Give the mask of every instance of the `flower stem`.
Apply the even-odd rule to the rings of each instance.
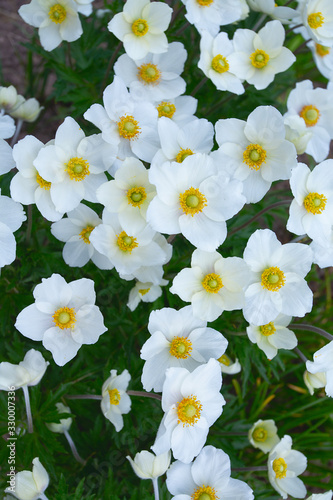
[[[163,398],[158,394],[150,393],[142,391],[133,391],[129,390],[128,392],[127,390],[127,394],[131,396],[140,396],[155,399],[160,400]]]
[[[205,85],[208,80],[207,76],[206,78],[205,76],[197,85],[193,90],[190,95],[193,96]]]
[[[331,341],[333,340],[333,335],[322,329],[311,325],[303,324],[289,324],[290,328],[303,330],[310,331],[317,333],[327,339]]]
[[[74,442],[69,434],[67,430],[66,431],[65,429],[64,434],[68,442],[71,449],[73,455],[76,460],[83,465],[87,464],[86,463],[86,461],[82,459],[78,453]]]
[[[38,498],[41,500],[48,500],[48,499],[44,493],[40,493]]]
[[[304,354],[298,349],[300,348],[295,347],[294,350],[296,354],[300,357],[305,364],[308,360]]]
[[[229,232],[229,236],[237,232],[245,227],[261,216],[263,214],[272,209],[286,204],[290,204],[292,200],[281,200],[281,201],[274,203],[270,206],[266,207],[260,211],[254,216],[246,222],[237,228],[234,229]]]
[[[260,17],[254,26],[253,25],[252,31],[256,32],[258,28],[262,25],[265,20],[267,16],[268,15],[264,14],[260,16]]]
[[[65,395],[64,397],[67,399],[86,399],[101,400],[103,399],[101,395]]]
[[[240,467],[232,468],[233,471],[267,471],[268,469],[268,467],[266,466],[255,466],[251,467]]]
[[[301,23],[292,27],[287,30],[286,29],[285,35],[286,35],[293,31],[293,30],[304,26],[303,23]]]
[[[154,490],[155,500],[159,500],[159,492],[158,483],[158,479],[157,477],[152,479]]]
[[[119,43],[116,47],[113,52],[113,54],[109,61],[104,77],[102,82],[100,96],[102,96],[111,70],[113,67],[115,60],[119,53],[119,52],[123,45],[122,42],[119,42]]]
[[[26,385],[24,386],[22,386],[23,391],[25,400],[26,410],[28,427],[28,431],[29,433],[33,433],[33,423],[31,410],[29,394],[28,386]]]
[[[16,126],[16,130],[14,135],[11,141],[10,146],[13,147],[16,143],[21,130],[23,124],[23,120],[22,119],[18,119]]]

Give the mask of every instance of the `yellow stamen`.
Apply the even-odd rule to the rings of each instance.
[[[257,427],[253,432],[252,435],[253,440],[256,441],[261,442],[265,442],[267,438],[268,432],[267,434],[267,430],[261,427]]]
[[[127,115],[125,115],[121,117],[117,123],[120,136],[126,139],[132,140],[137,138],[140,135],[141,131],[138,121],[135,120],[133,116]]]
[[[201,401],[197,400],[196,396],[190,395],[189,397],[185,397],[182,401],[177,403],[177,409],[178,423],[182,422],[183,426],[189,426],[189,425],[193,426],[200,418],[201,413],[202,409]]]
[[[159,81],[161,76],[161,72],[160,71],[155,64],[148,63],[146,64],[142,64],[139,68],[138,66],[138,71],[137,75],[139,80],[143,81],[145,84],[149,84],[156,85]]]
[[[210,273],[205,276],[202,282],[202,285],[205,290],[210,293],[216,293],[224,286],[221,279],[220,275],[214,273]]]
[[[269,58],[269,56],[265,51],[258,49],[250,55],[250,58],[252,65],[258,69],[260,69],[264,67],[268,64]]]
[[[314,106],[312,105],[308,105],[303,107],[299,114],[304,120],[307,126],[310,127],[315,126],[318,121],[320,117],[320,113],[318,109]]]
[[[282,458],[278,458],[273,461],[272,467],[276,475],[276,478],[281,479],[286,477],[287,467],[287,465],[284,459]]]
[[[75,309],[73,308],[64,307],[57,310],[52,317],[54,322],[59,328],[63,330],[63,329],[72,328],[76,321],[75,314]]]
[[[226,366],[230,366],[231,362],[231,359],[225,354],[223,354],[219,359],[218,357],[218,361],[222,364]]]
[[[87,161],[82,158],[74,157],[75,158],[71,158],[67,164],[65,164],[65,171],[67,171],[71,180],[80,181],[82,181],[86,176],[90,174],[89,168],[89,164]]]
[[[307,211],[313,214],[320,214],[325,210],[327,199],[323,194],[320,194],[313,192],[307,195],[304,200],[304,206]]]
[[[144,202],[147,197],[146,191],[144,187],[140,186],[142,187],[135,187],[128,190],[127,193],[128,204],[132,205],[132,206],[141,208],[142,203]]]
[[[149,292],[150,288],[146,288],[148,289],[139,289],[138,292],[143,296],[147,294]]]
[[[256,170],[256,171],[260,169],[261,165],[266,162],[266,157],[267,155],[266,150],[263,149],[260,145],[256,144],[249,144],[243,154],[243,162],[245,162],[251,169]]]
[[[51,21],[57,24],[59,24],[63,22],[66,18],[67,14],[65,7],[64,7],[60,4],[54,4],[50,9],[48,14]]]
[[[208,6],[213,3],[214,0],[197,0],[197,3],[202,6],[204,6],[202,7]]]
[[[324,17],[321,12],[317,12],[309,15],[307,20],[309,25],[311,29],[316,29],[320,27],[324,24]]]
[[[108,390],[109,396],[110,404],[115,405],[119,405],[121,398],[119,391],[115,388],[116,389]]]
[[[261,283],[263,287],[270,291],[278,291],[285,283],[285,276],[283,272],[277,267],[270,267],[263,271],[262,275],[261,276]]]
[[[201,487],[197,488],[191,496],[191,500],[218,500],[219,498],[217,494],[215,489],[209,486],[202,485]]]
[[[273,335],[276,331],[276,329],[274,325],[274,322],[271,322],[265,325],[260,326],[260,331],[262,335],[267,336]]]
[[[185,149],[181,148],[175,159],[176,162],[181,163],[182,163],[185,158],[189,156],[194,154],[192,150],[188,148]]]
[[[176,111],[176,109],[175,105],[170,102],[167,102],[163,101],[158,105],[156,109],[157,109],[159,118],[163,116],[164,116],[171,119]]]
[[[51,184],[51,182],[49,182],[43,179],[37,171],[36,176],[36,180],[40,187],[46,190],[50,190]]]
[[[198,213],[200,213],[207,204],[207,198],[197,189],[192,187],[188,189],[183,193],[180,193],[179,198],[181,209],[183,210],[184,214],[193,216]]]
[[[140,37],[145,35],[147,32],[149,27],[147,21],[143,19],[138,19],[132,23],[132,30],[135,35]]]
[[[330,53],[330,48],[316,43],[315,46],[315,50],[317,55],[321,57],[324,57]]]
[[[89,238],[91,233],[95,227],[95,226],[88,225],[81,231],[79,235],[82,240],[87,244],[90,244],[90,240]]]
[[[182,337],[176,336],[178,337],[174,337],[171,343],[169,352],[173,356],[177,358],[185,359],[189,357],[192,350],[192,344],[190,340],[189,341],[186,337]]]
[[[211,65],[212,69],[219,73],[223,73],[228,71],[229,69],[229,64],[226,58],[220,54],[217,54],[212,60]]]
[[[117,236],[117,244],[120,249],[122,251],[131,253],[134,248],[138,247],[138,244],[136,238],[127,235],[125,231],[122,231],[119,235],[115,235]]]

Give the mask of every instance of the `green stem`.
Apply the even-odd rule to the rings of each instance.
[[[196,86],[193,90],[190,95],[193,96],[205,85],[208,80],[207,76],[206,78],[205,76]]]
[[[288,326],[292,329],[296,329],[308,331],[311,331],[318,334],[331,341],[333,340],[333,335],[322,329],[311,325],[303,324],[291,324]]]
[[[101,395],[65,395],[64,398],[67,399],[86,399],[97,400],[101,400],[103,399]]]
[[[251,471],[267,471],[268,469],[268,467],[266,466],[254,466],[252,467],[240,467],[232,468],[232,471],[240,471],[244,472]]]
[[[100,96],[102,96],[108,79],[109,75],[110,72],[113,67],[114,63],[123,44],[120,41],[116,47],[111,58],[110,59],[106,70],[105,75],[102,82]]]
[[[252,31],[256,32],[259,27],[261,27],[261,26],[265,20],[267,16],[268,15],[264,14],[260,16],[260,17],[254,26],[253,25]]]
[[[232,230],[228,233],[230,237],[233,234],[246,227],[262,215],[268,211],[274,208],[291,203],[291,200],[282,200],[280,201],[275,203],[263,209],[250,219],[239,227]]]
[[[305,355],[301,352],[299,348],[295,347],[294,350],[295,352],[304,363],[306,363],[308,360]]]
[[[128,392],[127,390],[127,394],[131,396],[140,396],[155,399],[160,400],[163,398],[158,394],[150,393],[142,391],[133,391],[129,390]]]

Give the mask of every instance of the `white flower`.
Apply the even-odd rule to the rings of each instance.
[[[12,149],[9,145],[5,140],[0,138],[0,175],[2,175],[9,172],[15,165],[15,163],[13,157],[13,153]]]
[[[333,341],[332,341],[314,353],[313,358],[314,361],[306,361],[306,367],[309,372],[313,374],[317,374],[321,372],[326,372],[326,380],[325,389],[327,396],[333,397]]]
[[[165,413],[159,428],[155,442],[151,449],[157,454],[161,454],[171,449],[175,458],[188,463],[198,454],[205,443],[210,427],[222,413],[222,406],[226,403],[220,392],[222,380],[219,364],[215,359],[210,359],[207,364],[199,366],[191,373],[184,368],[169,368],[166,373],[166,379],[164,383],[162,397],[162,408]]]
[[[198,100],[191,96],[180,96],[175,99],[171,99],[166,101],[162,101],[155,104],[157,109],[159,118],[165,117],[175,122],[178,126],[182,127],[190,122],[195,120],[194,113],[196,112]]]
[[[182,233],[195,247],[208,251],[214,251],[225,239],[227,235],[226,221],[234,215],[243,207],[245,199],[241,193],[242,187],[239,181],[231,180],[223,172],[219,173],[217,166],[209,156],[200,153],[186,157],[180,167],[178,162],[166,163],[150,174],[150,181],[156,185],[157,196],[151,202],[147,211],[147,220],[156,231],[169,234],[175,234]]]
[[[168,43],[164,31],[168,28],[171,18],[172,10],[168,5],[158,2],[151,2],[148,0],[127,0],[125,4],[122,12],[115,15],[108,24],[108,28],[117,38],[123,42],[126,53],[133,59],[140,59],[146,56],[150,52],[157,54],[166,52]]]
[[[104,142],[100,134],[87,137],[74,119],[67,117],[57,130],[54,143],[43,147],[39,152],[33,163],[42,178],[51,183],[50,190],[51,198],[57,211],[62,213],[72,210],[77,207],[81,200],[84,199],[96,203],[96,189],[108,179],[103,172],[111,166],[115,158],[116,148]]]
[[[22,222],[26,220],[26,216],[24,212],[21,204],[14,201],[9,197],[1,195],[1,190],[0,193],[0,268],[13,262],[16,257],[16,241],[13,233],[22,226]]]
[[[51,351],[56,364],[62,366],[75,357],[81,345],[96,343],[100,335],[106,331],[101,313],[98,307],[94,305],[96,297],[94,290],[94,281],[84,278],[67,283],[63,277],[58,274],[53,274],[50,278],[42,279],[42,283],[36,286],[33,293],[36,302],[21,311],[17,318],[15,326],[23,335],[33,340],[42,341],[45,348]]]
[[[141,301],[146,303],[149,302],[153,302],[162,295],[162,291],[161,286],[165,286],[169,281],[162,279],[159,284],[155,284],[148,282],[149,283],[144,283],[140,281],[137,281],[134,287],[130,290],[127,306],[133,312]]]
[[[234,51],[229,57],[234,72],[240,79],[244,79],[249,83],[254,85],[257,90],[265,89],[274,79],[276,74],[285,71],[295,62],[296,58],[290,50],[283,46],[285,35],[285,31],[280,21],[275,20],[268,23],[256,33],[254,31],[246,29],[238,29],[235,33],[233,39]]]
[[[301,116],[295,115],[291,115],[289,116],[285,116],[284,121],[286,132],[286,139],[294,144],[298,155],[303,154],[305,151],[310,140],[312,136],[311,129],[307,128],[307,127],[304,121]]]
[[[305,80],[297,83],[295,88],[290,92],[287,102],[288,112],[283,116],[290,116],[297,115],[302,117],[308,129],[312,132],[312,136],[308,143],[305,151],[312,156],[318,162],[323,160],[328,156],[330,142],[333,137],[333,98],[332,100],[333,89],[313,88],[313,83],[309,80]]]
[[[36,385],[39,383],[45,372],[49,363],[45,361],[41,353],[31,348],[25,355],[24,359],[17,365],[7,362],[0,363],[0,390],[4,390],[8,391],[9,386],[14,386],[16,389]]]
[[[248,438],[250,442],[254,447],[259,449],[266,453],[270,452],[271,450],[280,440],[277,434],[277,428],[275,424],[274,420],[260,420],[256,421],[248,432]]]
[[[65,419],[60,419],[60,423],[46,423],[46,425],[50,431],[57,433],[63,433],[67,432],[70,428],[72,423],[72,418],[70,417]],[[58,413],[62,414],[63,413],[71,413],[71,411],[69,407],[60,402],[59,401],[56,405],[56,406]]]
[[[325,387],[327,382],[326,377],[326,372],[318,372],[314,374],[309,372],[306,370],[303,375],[304,382],[312,396],[314,393],[314,389],[322,388]]]
[[[332,490],[329,490],[328,492],[321,494],[314,494],[307,498],[307,500],[332,500]]]
[[[304,164],[300,163],[292,172],[290,183],[291,189],[295,198],[290,205],[290,214],[287,223],[287,229],[297,235],[303,235],[305,232],[310,238],[324,245],[330,236],[333,223],[333,160],[327,160],[317,165],[312,171]]]
[[[0,86],[0,109],[5,109],[7,112],[11,110],[10,109],[14,108],[17,102],[18,96],[16,88],[12,85],[11,85],[7,87]]]
[[[42,109],[44,109],[34,97],[29,99],[25,100],[17,106],[10,110],[11,116],[20,120],[24,121],[31,122],[35,121],[38,117]]]
[[[47,500],[44,494],[45,489],[48,487],[49,481],[49,477],[47,472],[43,465],[40,462],[38,456],[32,460],[33,465],[32,472],[28,471],[21,471],[16,474],[12,485],[6,488],[5,492],[9,493],[19,500],[35,500],[40,499]]]
[[[195,250],[192,255],[191,264],[191,268],[182,269],[175,277],[170,292],[175,293],[184,301],[191,302],[194,315],[205,321],[213,321],[219,317],[224,310],[230,311],[243,308],[244,302],[244,293],[243,288],[248,284],[250,277],[249,269],[243,259],[236,257],[223,258],[218,252],[207,252],[199,250]]]
[[[63,249],[63,256],[65,263],[72,267],[82,267],[91,259],[96,266],[101,269],[112,269],[113,266],[107,258],[96,250],[90,241],[90,235],[96,226],[103,222],[92,209],[80,203],[78,207],[67,214],[68,218],[60,220],[51,225],[51,232],[57,239],[66,243]]]
[[[83,14],[83,15],[87,16],[91,14],[93,9],[92,10],[92,5],[91,5],[94,0],[74,0],[76,3],[78,12]],[[108,9],[107,12],[110,12]]]
[[[223,169],[243,184],[243,193],[248,203],[254,203],[262,199],[271,186],[271,182],[282,179],[290,179],[291,169],[297,165],[295,145],[285,139],[285,128],[282,115],[273,106],[259,106],[249,115],[246,122],[241,120],[232,118],[219,120],[216,124],[216,139],[220,147],[218,151],[212,153],[212,157],[221,164]]]
[[[155,456],[153,453],[144,450],[136,454],[133,461],[131,457],[129,456],[126,457],[129,461],[136,475],[142,479],[154,479],[161,476],[166,472],[169,467],[171,458],[170,450],[160,455]]]
[[[172,500],[209,500],[225,499],[242,500],[250,500],[254,498],[252,489],[243,481],[231,478],[230,460],[227,454],[222,450],[209,445],[204,447],[192,464],[185,464],[178,460],[172,464],[167,473],[167,488],[173,496]]]
[[[276,491],[285,499],[290,495],[296,498],[304,498],[306,495],[306,489],[303,483],[297,476],[305,471],[307,464],[307,460],[303,453],[291,449],[292,443],[291,436],[285,435],[281,440],[271,451],[268,458],[268,477],[271,484]]]
[[[298,343],[297,338],[293,331],[286,328],[289,324],[292,318],[283,314],[279,314],[273,321],[261,326],[251,325],[247,327],[246,331],[251,342],[257,344],[260,349],[264,352],[269,360],[273,359],[277,354],[279,349],[294,349]]]
[[[114,425],[117,432],[119,432],[123,427],[123,419],[122,414],[128,414],[131,408],[131,400],[126,392],[131,376],[126,368],[120,375],[117,375],[117,370],[110,370],[110,376],[104,383],[102,387],[102,395],[101,408],[104,416]]]
[[[313,241],[310,245],[310,247],[313,252],[313,262],[322,268],[333,266],[333,226],[330,233],[330,234],[326,241]]]
[[[30,4],[22,5],[18,12],[24,21],[33,26],[39,28],[38,32],[40,37],[41,44],[45,50],[50,51],[54,49],[64,40],[70,42],[77,40],[82,34],[82,28],[78,13],[77,4],[72,0],[46,0],[42,2],[38,0],[31,0]]]
[[[308,246],[298,243],[290,243],[282,245],[278,240],[274,232],[268,229],[254,231],[249,239],[244,252],[244,259],[254,274],[245,292],[245,305],[243,312],[246,320],[255,325],[265,325],[276,318],[279,313],[302,317],[312,309],[312,293],[304,279],[305,275],[309,272],[312,262],[312,251]]]
[[[151,337],[146,341],[141,350],[141,358],[146,361],[143,368],[141,380],[145,391],[161,392],[165,378],[165,371],[170,367],[182,367],[191,372],[202,364],[208,362],[210,358],[217,358],[224,353],[228,343],[221,333],[207,326],[206,322],[194,316],[191,305],[178,310],[167,308],[154,311],[150,314],[148,327]]]
[[[307,31],[306,38],[310,37],[315,41],[326,46],[331,47],[333,46],[332,24],[333,14],[333,4],[326,0],[308,0],[299,4],[300,13],[302,21]]]
[[[134,98],[138,100],[146,100],[152,102],[176,98],[185,92],[186,84],[184,80],[180,76],[184,69],[184,64],[187,56],[187,52],[181,42],[174,42],[168,45],[168,51],[162,54],[155,54],[149,53],[146,57],[134,61],[126,54],[121,55],[114,66],[115,74],[121,78],[130,89],[130,91]]]
[[[223,354],[219,359],[218,357],[218,361],[220,364],[221,372],[227,374],[235,374],[240,372],[242,368],[241,367],[239,360],[236,358],[234,362],[231,359],[227,354]]]
[[[274,18],[279,20],[284,23],[288,23],[292,19],[297,16],[297,12],[293,8],[287,7],[277,6],[275,0],[247,0],[249,5],[252,10],[262,12]]]
[[[205,75],[211,80],[218,90],[227,91],[232,92],[239,95],[244,93],[244,88],[240,80],[233,72],[228,60],[228,56],[234,52],[233,44],[229,39],[227,33],[221,32],[214,38],[208,31],[203,31],[200,43],[200,58],[197,66],[202,70]]]
[[[6,116],[2,110],[0,113],[0,139],[6,139],[10,138],[14,135],[16,128],[14,120],[9,116],[7,114]]]
[[[13,155],[18,171],[11,180],[10,188],[11,196],[15,201],[20,202],[26,205],[35,204],[42,215],[49,221],[55,221],[61,219],[63,212],[59,212],[55,209],[55,205],[51,198],[50,191],[51,183],[42,178],[33,164],[40,150],[44,147],[43,143],[33,136],[28,135],[13,146]]]
[[[327,47],[323,45],[310,41],[307,45],[310,49],[313,55],[314,60],[317,67],[321,74],[330,80],[333,78],[333,51],[331,47]]]

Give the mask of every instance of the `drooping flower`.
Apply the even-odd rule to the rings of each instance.
[[[26,220],[26,216],[21,204],[14,201],[9,197],[1,195],[1,189],[0,192],[0,268],[13,262],[16,256],[16,241],[13,233],[22,226],[22,222]]]
[[[333,397],[333,340],[314,353],[313,357],[313,361],[306,361],[306,367],[308,371],[313,374],[326,373],[326,380],[325,389],[327,396]]]
[[[198,100],[193,97],[184,95],[185,96],[180,96],[174,99],[165,100],[155,103],[159,118],[165,117],[171,120],[181,127],[182,127],[190,122],[195,120],[194,114],[196,112]]]
[[[5,492],[9,493],[19,500],[48,500],[44,493],[49,484],[49,477],[47,472],[43,465],[40,462],[38,457],[35,457],[32,462],[33,466],[32,471],[23,471],[16,473],[13,482],[13,484],[6,488]]]
[[[250,442],[254,447],[259,449],[266,453],[270,452],[272,449],[280,440],[277,434],[277,428],[275,424],[274,420],[261,420],[261,419],[253,424],[248,433],[248,438]]]
[[[145,450],[140,452],[135,455],[134,460],[129,456],[126,457],[129,461],[135,473],[139,478],[144,479],[154,479],[161,476],[166,472],[169,467],[171,458],[170,450],[160,455],[156,456],[152,453]]]
[[[130,290],[127,306],[132,311],[134,311],[140,302],[153,302],[162,295],[162,291],[161,286],[164,286],[168,284],[168,281],[162,278],[159,284],[154,284],[151,282],[144,283],[140,281],[137,281],[134,287]]]
[[[117,432],[118,432],[124,427],[122,414],[128,414],[131,408],[131,402],[130,398],[126,392],[131,376],[126,368],[120,375],[117,375],[117,370],[110,370],[110,377],[103,383],[102,390],[102,395],[101,408],[104,416],[114,425]]]
[[[314,389],[317,389],[325,387],[327,382],[326,376],[326,372],[309,373],[306,369],[303,375],[304,382],[307,387],[311,396],[312,395],[314,394]]]
[[[283,23],[289,23],[293,18],[297,17],[298,13],[293,9],[289,7],[278,6],[274,0],[247,0],[249,5],[252,10],[262,12],[276,19],[277,19]]]
[[[236,358],[234,362],[227,354],[223,354],[219,359],[218,357],[218,361],[220,364],[221,372],[230,375],[235,374],[240,372],[242,368],[238,358]]]

